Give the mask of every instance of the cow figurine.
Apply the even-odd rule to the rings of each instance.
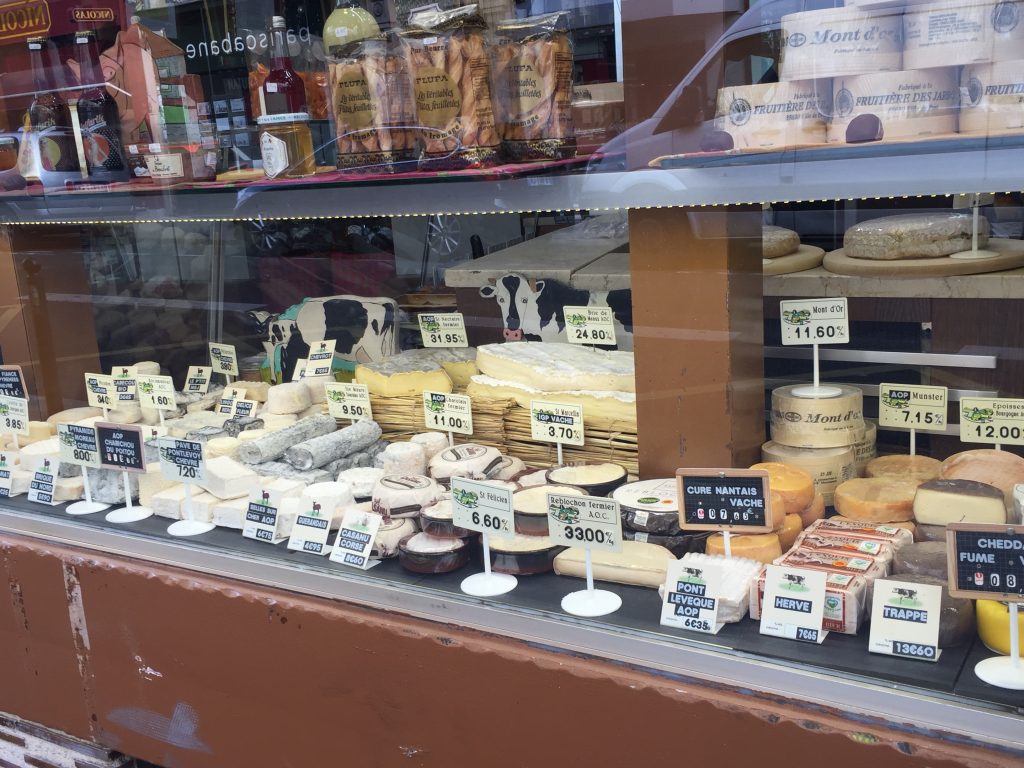
[[[398,335],[396,331],[397,303],[389,298],[340,295],[320,298],[308,298],[278,314],[262,311],[248,313],[256,322],[257,332],[264,336],[263,345],[267,352],[272,380],[278,383],[291,381],[298,361],[309,358],[311,346],[317,342],[332,339],[336,341],[335,355],[343,359],[360,363],[380,361],[397,353]]]
[[[622,289],[603,291],[592,291],[577,289],[551,279],[535,280],[513,272],[496,279],[495,284],[482,286],[479,291],[481,297],[495,299],[502,316],[504,337],[506,341],[567,342],[564,306],[609,306],[614,314],[617,348],[628,350],[633,348],[633,334],[631,289]]]

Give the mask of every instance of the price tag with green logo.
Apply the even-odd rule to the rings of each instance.
[[[425,391],[423,395],[423,401],[425,425],[429,429],[469,435],[473,434],[473,423],[470,397],[448,393],[440,393]]]
[[[172,410],[176,408],[176,396],[173,381],[170,376],[156,375],[137,375],[137,383],[140,406],[162,410]]]
[[[101,467],[96,431],[94,427],[74,424],[60,423],[57,427],[60,460],[65,463],[97,468]]]
[[[115,408],[114,382],[113,377],[101,374],[85,373],[85,378],[88,404],[93,407],[108,409]]]
[[[27,497],[28,501],[53,506],[57,504],[55,500],[55,491],[56,479],[58,475],[60,462],[54,462],[49,458],[45,458],[41,467],[33,473]]]
[[[622,550],[621,519],[618,501],[606,498],[578,496],[549,493],[547,497],[549,536],[553,544],[619,552]]]
[[[781,338],[783,345],[799,345],[844,344],[849,343],[849,324],[846,298],[832,299],[786,300],[780,302]]]
[[[371,404],[368,389],[365,385],[345,383],[329,383],[325,385],[328,409],[329,414],[336,419],[346,419],[354,421],[373,418]]]
[[[28,399],[26,399],[0,395],[0,431],[26,436],[30,435],[29,424]]]
[[[515,535],[514,518],[512,503],[512,490],[490,484],[485,482],[453,477],[451,481],[453,524],[464,529],[477,531],[500,538],[511,538]]]
[[[468,347],[468,339],[465,327],[464,316],[460,313],[425,313],[418,316],[418,320],[421,332],[423,347],[434,348]]]
[[[944,432],[947,425],[947,387],[883,383],[879,385],[879,425],[886,428],[909,429],[924,431]]]
[[[200,483],[206,480],[206,469],[203,444],[199,442],[169,437],[162,437],[158,443],[161,474],[165,479],[190,483]]]
[[[569,404],[537,400],[531,400],[531,437],[537,441],[582,446],[584,442],[583,410],[581,406]]]
[[[567,340],[571,343],[591,345],[616,345],[615,320],[613,310],[605,306],[565,306],[563,310],[565,319]]]
[[[960,439],[964,442],[996,444],[1024,445],[1024,399],[988,398],[965,398],[960,401]]]
[[[237,376],[239,372],[237,361],[237,355],[234,346],[225,344],[213,343],[209,343],[209,348],[211,364],[214,372],[230,376]]]

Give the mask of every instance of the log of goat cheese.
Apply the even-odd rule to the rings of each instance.
[[[288,448],[284,453],[285,461],[300,470],[307,470],[322,467],[332,462],[358,452],[374,444],[383,435],[380,426],[372,420],[361,420],[338,431],[310,439]]]
[[[301,420],[290,426],[256,440],[244,444],[239,447],[239,458],[243,463],[258,464],[275,460],[283,456],[286,450],[297,443],[334,432],[338,428],[335,419],[329,415],[323,414]]]
[[[951,213],[947,214],[907,214],[870,219],[855,225],[847,230],[844,236],[844,254],[851,258],[874,260],[894,260],[944,257],[957,252],[972,249],[972,216],[965,214]],[[988,244],[989,228],[987,219],[979,218],[978,247],[983,248]]]

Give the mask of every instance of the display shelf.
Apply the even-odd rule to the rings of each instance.
[[[1024,268],[992,273],[949,277],[919,277],[907,278],[846,276],[833,273],[819,267],[808,271],[778,276],[765,276],[764,293],[768,296],[812,298],[841,296],[863,298],[888,298],[927,297],[931,299],[1024,299]]]
[[[913,724],[912,729],[946,739],[947,734],[1013,750],[1024,750],[1019,693],[999,690],[965,678],[965,661],[986,656],[979,643],[946,650],[936,665],[868,654],[866,629],[857,637],[832,634],[819,646],[760,636],[756,621],[727,625],[716,637],[660,627],[657,621],[660,602],[656,590],[612,584],[601,584],[624,599],[621,610],[598,621],[576,619],[559,611],[559,598],[579,586],[579,580],[547,574],[520,578],[517,589],[498,600],[483,600],[463,595],[458,586],[473,566],[446,575],[424,576],[407,572],[393,559],[364,572],[331,563],[327,558],[286,550],[286,544],[268,545],[243,538],[239,531],[219,529],[183,542],[166,534],[170,520],[155,518],[120,526],[105,522],[103,516],[68,518],[61,507],[43,507],[15,497],[0,505],[0,530],[80,547],[139,558],[311,595],[348,601],[473,628],[726,685],[764,690],[881,720]]]

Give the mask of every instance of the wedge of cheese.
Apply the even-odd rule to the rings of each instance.
[[[503,382],[512,382],[546,392],[588,391],[609,392],[635,392],[635,370],[632,352],[598,350],[567,343],[541,342],[515,342],[511,343],[482,345],[477,351],[477,366],[482,374]]]
[[[1024,483],[1024,459],[1010,452],[991,449],[976,449],[962,452],[949,457],[943,462],[940,474],[940,479],[963,479],[976,481],[994,486],[1003,492],[1005,505],[1008,511],[1013,509],[1013,485]]]
[[[467,388],[467,394],[471,397],[505,400],[515,400],[519,406],[529,409],[531,400],[540,399],[580,406],[583,410],[584,424],[612,420],[635,423],[637,418],[636,413],[636,395],[631,392],[586,390],[543,391],[524,384],[511,381],[504,381],[482,374],[472,377]]]
[[[668,563],[676,559],[669,550],[658,545],[623,540],[621,552],[611,552],[604,550],[592,550],[593,577],[597,580],[656,588],[665,582]],[[582,577],[586,576],[585,552],[583,548],[571,547],[554,557],[555,574]]]
[[[370,394],[385,397],[417,396],[426,391],[449,393],[453,391],[453,382],[434,354],[428,354],[436,350],[412,350],[379,362],[366,363],[356,366],[354,381],[367,387]]]
[[[913,503],[914,517],[917,522],[926,525],[946,525],[953,522],[991,523],[1005,523],[1007,519],[1004,493],[994,486],[971,480],[956,479],[952,480],[931,480],[918,487]]]

